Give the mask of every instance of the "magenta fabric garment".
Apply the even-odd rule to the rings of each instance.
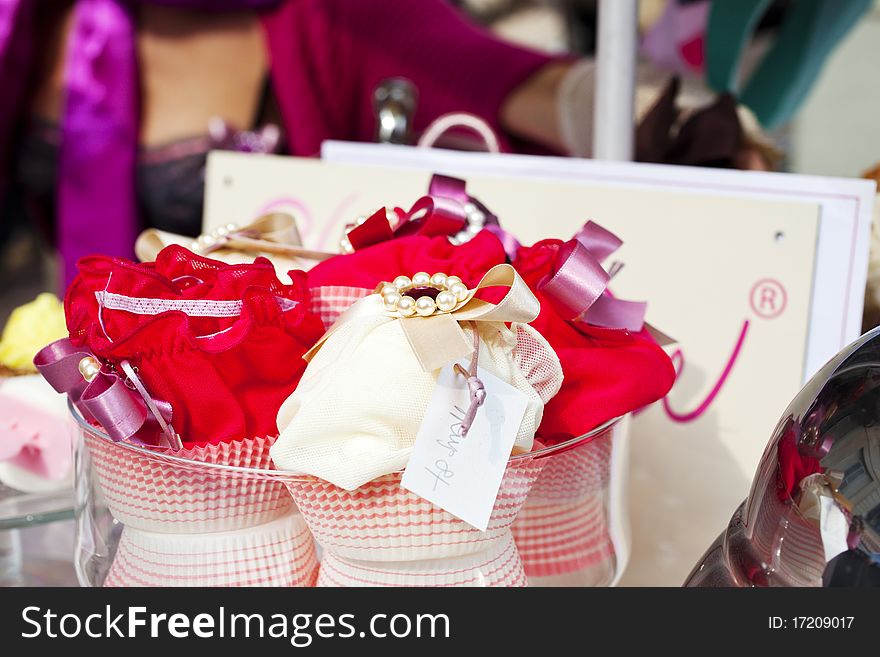
[[[279,7],[265,11],[263,18],[270,55],[273,89],[280,106],[291,154],[315,156],[325,138],[371,141],[374,130],[371,96],[375,87],[388,76],[405,76],[414,82],[420,94],[414,129],[421,130],[440,115],[452,111],[467,111],[481,116],[501,134],[503,147],[511,149],[498,122],[499,106],[510,91],[552,58],[501,42],[465,20],[444,0],[284,0]],[[77,0],[75,24],[68,43],[66,68],[68,95],[62,130],[57,233],[67,282],[74,276],[76,259],[94,251],[115,256],[129,256],[140,224],[134,188],[134,159],[139,121],[137,68],[135,63],[133,6],[141,2],[196,8],[266,8],[278,0]],[[0,113],[0,156],[9,158],[16,122],[23,114],[21,90],[33,60],[30,54],[36,43],[28,0],[0,0],[0,87],[9,94]],[[0,193],[8,177],[0,161]]]
[[[159,4],[197,10],[254,10],[277,6],[281,0],[75,0],[72,25],[66,41],[64,77],[66,90],[60,128],[59,172],[57,186],[56,242],[62,257],[62,285],[71,281],[76,273],[76,260],[92,252],[131,256],[135,238],[140,228],[135,193],[135,164],[139,124],[139,84],[135,35],[137,6],[141,4]],[[17,120],[22,118],[26,84],[32,81],[35,57],[42,45],[36,20],[40,9],[34,0],[0,0],[0,88],[8,93],[0,107],[0,155],[9,158]],[[5,161],[0,164],[0,194],[8,179]]]
[[[273,88],[281,108],[292,153],[299,155],[317,155],[324,139],[372,141],[375,128],[372,107],[372,91],[387,77],[402,76],[414,82],[420,95],[413,126],[418,133],[442,114],[454,111],[472,112],[487,121],[498,132],[504,150],[513,150],[497,119],[505,96],[553,57],[503,42],[468,21],[445,0],[288,0],[278,9],[263,15],[271,54]]]
[[[66,100],[62,123],[59,166],[56,232],[58,247],[62,254],[63,280],[68,284],[76,275],[76,260],[94,251],[105,252],[129,245],[125,253],[132,249],[138,230],[134,175],[138,137],[138,111],[139,97],[133,7],[115,0],[78,0],[74,10],[74,24],[68,40],[66,56]]]

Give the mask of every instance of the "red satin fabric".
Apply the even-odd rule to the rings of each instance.
[[[173,410],[172,423],[187,447],[276,434],[275,420],[279,406],[297,386],[306,365],[302,357],[324,332],[319,318],[310,312],[305,272],[292,272],[292,286],[279,282],[269,261],[259,257],[253,264],[229,265],[193,254],[175,245],[162,250],[155,263],[138,264],[119,258],[92,256],[79,260],[79,274],[68,290],[64,304],[72,343],[86,347],[112,365],[128,359],[153,397],[171,403]],[[103,290],[141,299],[187,299],[240,300],[243,304],[241,314],[235,317],[191,317],[178,310],[151,315],[99,308],[95,293]],[[296,307],[283,312],[277,298],[296,300]]]
[[[559,357],[564,375],[563,388],[546,406],[538,434],[544,443],[555,444],[582,434],[611,419],[640,408],[665,396],[674,382],[675,372],[669,357],[644,330],[638,333],[583,324],[576,328],[557,314],[549,300],[536,287],[547,276],[552,275],[556,256],[563,244],[561,240],[547,239],[529,247],[520,247],[514,266],[541,302],[541,312],[532,325],[547,339]]]
[[[492,266],[506,262],[506,255],[499,239],[487,231],[481,231],[471,241],[459,246],[453,246],[446,237],[428,237],[419,235],[390,240],[359,250],[352,254],[329,259],[320,263],[310,270],[308,276],[310,287],[345,286],[373,289],[382,281],[391,281],[399,275],[411,276],[421,270],[431,274],[440,272],[459,276],[466,285],[473,288]]]

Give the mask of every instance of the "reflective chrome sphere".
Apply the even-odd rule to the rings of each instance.
[[[809,381],[784,412],[761,459],[748,497],[735,513],[728,526],[689,575],[686,586],[819,586],[837,578],[836,583],[864,584],[878,581],[876,574],[880,561],[880,326],[866,334],[837,354]],[[824,541],[820,525],[828,517],[837,522],[825,523]],[[847,566],[834,572],[834,564],[846,562]]]

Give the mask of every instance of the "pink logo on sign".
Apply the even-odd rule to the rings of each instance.
[[[699,419],[709,408],[730,376],[742,350],[749,327],[749,321],[745,320],[738,338],[726,364],[711,390],[695,409],[688,411],[677,411],[672,408],[669,398],[665,397],[662,401],[664,409],[668,417],[675,422],[686,423]],[[685,359],[683,350],[679,349],[671,356],[676,372],[676,379],[681,378],[685,367]]]
[[[666,414],[673,422],[685,423],[692,422],[703,416],[718,396],[731,374],[743,348],[750,325],[749,320],[744,320],[740,333],[724,367],[708,394],[690,411],[674,410],[668,396],[661,401]],[[780,316],[787,306],[787,294],[782,284],[773,279],[767,278],[758,281],[753,287],[750,294],[751,309],[760,317],[770,319]],[[685,357],[683,349],[678,349],[671,356],[678,380],[682,377],[685,367]]]
[[[753,287],[750,294],[750,304],[753,311],[760,317],[767,319],[772,319],[780,316],[787,306],[787,294],[783,285],[774,279],[766,278],[758,281]]]

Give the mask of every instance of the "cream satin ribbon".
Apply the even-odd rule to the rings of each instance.
[[[172,244],[182,246],[202,255],[208,255],[219,260],[240,262],[244,255],[273,257],[278,256],[294,261],[301,260],[323,261],[337,254],[302,248],[302,241],[293,216],[285,213],[269,213],[261,216],[249,224],[242,226],[231,224],[194,238],[154,229],[147,229],[140,234],[135,245],[135,253],[141,262],[153,261],[161,250]]]
[[[374,317],[384,317],[401,320],[403,329],[413,351],[424,371],[432,372],[451,362],[471,356],[474,347],[459,322],[529,323],[536,319],[540,310],[540,304],[525,282],[510,264],[500,264],[489,270],[474,289],[469,290],[468,295],[449,312],[433,314],[427,317],[402,315],[385,309],[381,295],[375,293],[361,299],[339,317],[318,342],[304,357],[309,361],[334,332],[345,323],[362,318]],[[479,290],[491,287],[506,287],[507,291],[502,299],[496,304],[475,297]]]

